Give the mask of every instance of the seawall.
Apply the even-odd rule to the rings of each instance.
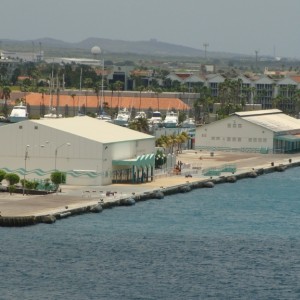
[[[153,199],[162,199],[166,196],[181,193],[189,192],[195,189],[208,188],[213,188],[216,184],[227,183],[234,183],[239,180],[246,179],[255,178],[264,174],[275,172],[283,172],[288,168],[300,166],[300,161],[296,162],[289,161],[288,163],[275,165],[272,163],[267,167],[263,167],[253,168],[249,171],[244,171],[227,174],[223,176],[204,178],[191,182],[187,178],[185,183],[168,187],[162,187],[141,193],[132,193],[132,197],[125,196],[118,199],[113,199],[104,202],[102,199],[96,200],[91,204],[86,204],[84,203],[78,207],[74,208],[65,207],[56,212],[51,212],[40,215],[31,214],[27,216],[0,216],[0,226],[5,227],[17,227],[34,225],[42,223],[51,224],[61,219],[68,217],[86,213],[99,213],[103,211],[103,209],[110,209],[117,206],[129,206],[133,205],[137,202],[150,200]]]

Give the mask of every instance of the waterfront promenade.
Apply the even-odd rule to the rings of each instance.
[[[230,164],[236,167],[235,175],[252,171],[254,169],[264,169],[273,166],[294,164],[300,162],[300,154],[269,154],[247,153],[221,152],[212,153],[204,151],[194,151],[190,150],[182,153],[177,156],[177,161],[183,162],[182,174],[178,175],[168,173],[160,174],[154,181],[142,184],[114,184],[106,186],[75,186],[61,185],[61,192],[43,196],[15,194],[11,194],[4,192],[0,193],[0,211],[2,217],[13,217],[38,216],[53,215],[62,213],[79,208],[118,201],[118,200],[156,191],[162,191],[165,189],[189,184],[202,181],[206,181],[210,178],[202,174],[203,170],[210,168],[218,168],[222,166]],[[185,177],[190,174],[193,177]],[[228,176],[233,174],[222,174]]]

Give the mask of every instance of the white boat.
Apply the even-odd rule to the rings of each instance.
[[[146,119],[147,117],[146,113],[144,111],[141,111],[137,112],[137,113],[134,119],[136,120],[142,118]]]
[[[114,120],[114,124],[127,127],[130,120],[131,113],[130,112],[127,108],[123,108],[125,109],[120,109],[117,116]]]
[[[196,127],[195,120],[193,118],[189,118],[187,119],[181,123],[181,127],[184,128],[194,128]]]
[[[9,121],[13,123],[19,122],[22,121],[27,120],[28,118],[27,106],[25,104],[24,106],[22,102],[18,105],[14,106],[8,118]]]
[[[49,113],[44,115],[44,118],[62,118],[62,114],[58,114],[57,115],[56,110],[55,108],[51,108]]]
[[[168,111],[165,118],[163,122],[163,127],[168,128],[174,128],[178,126],[178,113],[177,113],[173,111]]]
[[[155,111],[152,113],[152,117],[149,119],[149,123],[154,125],[157,124],[161,124],[162,122],[162,116],[160,112],[159,111]]]
[[[44,118],[62,118],[62,114],[58,114],[58,115],[54,113],[48,113],[50,114],[46,114],[45,113]]]
[[[112,120],[111,116],[104,111],[102,111],[98,116],[97,114],[97,119],[102,120],[109,122],[112,122]]]

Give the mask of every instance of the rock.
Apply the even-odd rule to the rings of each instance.
[[[230,176],[228,177],[227,178],[227,182],[231,183],[235,183],[237,180],[236,176]]]
[[[56,222],[56,220],[55,216],[51,215],[45,215],[47,216],[42,216],[41,221],[42,223],[51,224]]]
[[[286,166],[281,164],[281,165],[275,167],[275,170],[279,172],[281,172],[286,171],[284,170],[288,167]]]
[[[163,199],[164,197],[164,193],[160,191],[154,193],[154,198],[157,199]]]
[[[257,173],[254,171],[252,171],[248,173],[248,177],[252,178],[256,178],[257,177]]]
[[[125,198],[127,199],[123,199],[120,201],[120,205],[126,206],[130,206],[135,205],[135,200],[132,198]]]
[[[191,191],[191,187],[188,185],[184,185],[186,186],[181,186],[179,189],[180,192],[183,193],[190,192]]]
[[[208,182],[204,182],[203,186],[209,188],[213,188],[214,187],[214,183],[211,181],[206,181]]]
[[[103,208],[100,204],[94,204],[96,205],[92,205],[90,208],[90,212],[97,213],[98,213],[102,212]]]

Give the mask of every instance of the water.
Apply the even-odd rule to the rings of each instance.
[[[99,214],[88,214],[59,221],[52,225],[43,224],[24,228],[0,228],[1,235],[0,252],[1,261],[0,299],[300,299],[300,175],[300,168],[294,168],[281,173],[275,173],[252,179],[241,180],[234,184],[221,184],[212,189],[199,189],[188,193],[171,196],[161,200],[154,200],[138,203],[133,207],[120,207],[106,210]]]

